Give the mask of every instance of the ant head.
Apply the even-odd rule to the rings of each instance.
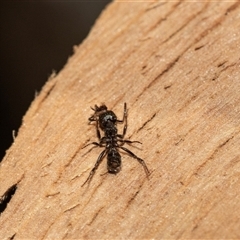
[[[99,112],[106,111],[107,109],[106,105],[104,104],[102,104],[99,108],[96,104],[95,107],[96,108],[93,108],[91,107],[92,110],[95,111],[95,114]]]
[[[107,108],[105,104],[102,104],[102,105],[98,107],[96,104],[93,109],[93,107],[90,108],[94,111],[94,113],[89,119],[90,123],[92,121],[96,121],[98,119],[99,115],[108,110],[107,109]]]

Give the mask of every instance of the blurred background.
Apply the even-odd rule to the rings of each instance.
[[[0,77],[0,162],[4,156],[6,151],[11,145],[13,141],[12,130],[18,131],[23,117],[34,98],[35,93],[40,91],[42,87],[53,71],[59,72],[73,53],[73,46],[81,43],[88,34],[95,21],[107,4],[111,2],[110,0],[98,0],[90,1],[27,1],[5,1],[0,3],[0,65],[1,63]]]

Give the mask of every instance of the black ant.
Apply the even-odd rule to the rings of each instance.
[[[106,105],[102,104],[99,108],[96,104],[94,108],[90,108],[95,112],[89,119],[90,123],[94,121],[96,122],[96,131],[99,142],[94,142],[90,143],[83,147],[84,148],[92,144],[101,147],[106,147],[100,154],[95,164],[88,177],[82,186],[84,186],[88,181],[90,182],[95,172],[105,156],[107,155],[107,168],[109,173],[116,174],[121,170],[121,156],[118,149],[120,148],[126,152],[132,157],[138,160],[138,161],[143,167],[148,178],[150,173],[143,159],[140,158],[123,146],[126,143],[130,144],[133,143],[142,143],[138,141],[132,141],[124,139],[127,129],[127,105],[128,104],[124,103],[124,111],[122,120],[118,120],[114,112],[107,109]],[[123,134],[118,134],[117,123],[125,123],[123,130]],[[101,136],[99,128],[104,132],[104,136],[102,138]]]

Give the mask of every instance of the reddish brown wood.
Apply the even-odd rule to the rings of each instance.
[[[86,40],[78,47],[61,72],[50,78],[25,115],[17,136],[0,165],[0,194],[2,202],[9,188],[16,185],[16,190],[6,208],[0,217],[0,239],[164,239],[172,238],[204,239],[220,239],[240,238],[240,221],[239,217],[240,201],[240,154],[239,150],[240,142],[240,5],[239,1],[207,1],[193,2],[171,1],[167,2],[149,1],[144,3],[116,1],[109,5],[98,20]],[[135,153],[146,161],[151,172],[150,181],[146,177],[140,163],[122,153],[123,169],[117,176],[106,174],[106,160],[102,163],[89,186],[82,187],[101,150],[97,148],[86,154],[89,149],[80,149],[88,142],[97,140],[94,126],[88,125],[87,119],[92,113],[90,107],[104,102],[122,118],[123,104],[128,102],[129,116],[127,138],[144,142],[141,148],[128,147]]]

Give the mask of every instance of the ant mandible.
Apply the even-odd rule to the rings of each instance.
[[[150,173],[143,159],[140,158],[123,146],[126,142],[127,144],[136,143],[142,143],[138,141],[132,141],[124,139],[127,129],[127,105],[125,102],[124,105],[123,120],[119,120],[113,111],[107,109],[106,105],[99,106],[95,105],[95,108],[90,108],[95,112],[89,119],[89,123],[96,121],[96,131],[99,142],[94,142],[90,143],[83,147],[84,148],[92,144],[96,146],[105,148],[100,154],[94,166],[85,182],[81,185],[84,186],[88,182],[90,182],[98,167],[107,154],[107,168],[109,173],[116,174],[121,170],[121,156],[118,149],[121,149],[128,153],[131,157],[135,158],[143,167],[148,178]],[[125,123],[122,134],[118,134],[117,123]],[[105,136],[101,137],[100,128],[103,132]]]

